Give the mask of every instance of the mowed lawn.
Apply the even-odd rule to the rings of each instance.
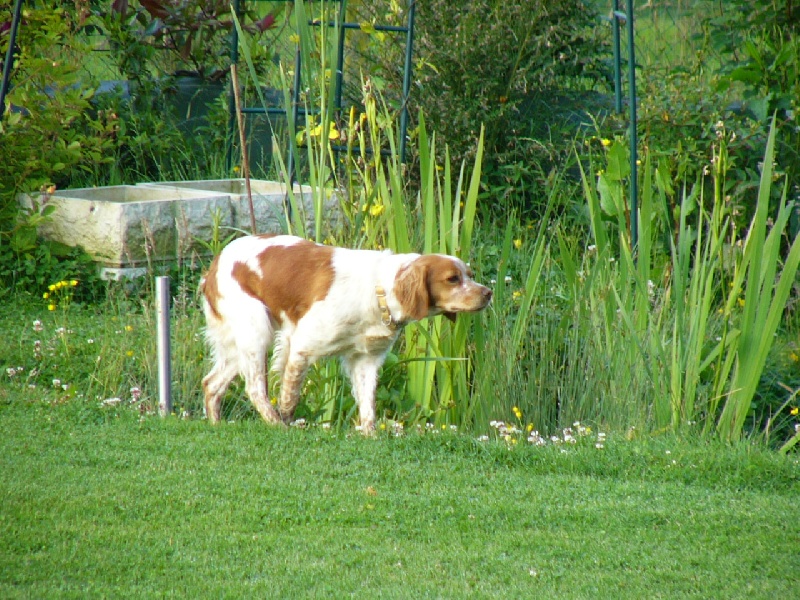
[[[784,457],[747,445],[732,447],[665,437],[626,439],[610,436],[601,450],[592,442],[542,448],[476,440],[475,436],[448,432],[379,436],[373,439],[321,430],[275,430],[252,419],[213,428],[203,421],[139,416],[127,409],[102,409],[83,400],[52,406],[18,391],[0,391],[0,598],[182,597],[207,598],[523,598],[793,598],[800,588],[800,468],[797,455]]]

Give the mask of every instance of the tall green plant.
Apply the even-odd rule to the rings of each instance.
[[[743,289],[744,305],[740,321],[740,333],[728,349],[734,365],[723,408],[716,426],[717,433],[725,439],[736,440],[740,438],[769,352],[774,342],[774,335],[778,328],[800,264],[800,236],[795,237],[785,258],[782,254],[781,244],[794,204],[787,204],[788,181],[784,185],[777,216],[771,228],[768,228],[768,206],[773,182],[776,124],[773,118],[764,158],[755,214],[744,242],[744,253],[735,270],[730,293],[725,306],[726,311],[731,309]]]
[[[743,240],[731,225],[731,208],[726,200],[724,184],[728,163],[724,138],[720,143],[713,170],[715,184],[712,199],[705,199],[701,184],[684,193],[677,214],[674,229],[667,227],[669,258],[666,263],[657,252],[655,223],[671,223],[666,190],[676,188],[664,180],[662,171],[652,180],[653,167],[646,161],[639,219],[643,225],[636,255],[631,251],[623,221],[617,219],[619,267],[605,259],[597,262],[598,271],[585,281],[609,283],[616,302],[616,309],[625,326],[624,337],[606,337],[609,364],[615,364],[611,357],[628,356],[627,365],[648,374],[652,405],[651,422],[654,427],[675,429],[704,418],[703,429],[729,440],[740,439],[800,261],[800,238],[793,240],[785,259],[781,254],[781,241],[785,233],[792,207],[786,203],[786,187],[772,228],[767,226],[774,169],[775,128],[773,124],[766,148],[755,214]],[[598,250],[613,248],[609,241],[603,205],[584,172],[584,187]],[[653,266],[663,274],[661,290],[649,279]],[[600,181],[598,191],[613,197],[606,180]],[[619,204],[606,204],[619,216]],[[584,288],[583,293],[591,298],[593,290]]]

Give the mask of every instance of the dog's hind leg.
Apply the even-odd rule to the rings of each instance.
[[[202,382],[204,393],[204,402],[206,415],[209,421],[213,424],[218,422],[220,418],[221,404],[221,398],[231,382],[238,373],[237,364],[223,358],[219,358],[212,369]]]
[[[239,370],[245,381],[246,393],[254,406],[266,423],[274,424],[282,422],[276,408],[269,402],[267,384],[266,361],[267,348],[272,344],[274,332],[273,327],[266,312],[249,311],[244,313],[251,317],[245,322],[237,324],[237,346],[239,366]],[[257,318],[253,318],[253,314],[258,314]]]
[[[309,366],[311,362],[305,353],[290,351],[283,372],[279,405],[280,413],[284,423],[290,423],[293,418],[295,410],[299,401],[303,383]]]

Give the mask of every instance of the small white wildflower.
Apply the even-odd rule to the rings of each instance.
[[[43,329],[43,325],[41,321],[37,319],[33,321],[33,330],[36,332],[41,332]]]
[[[595,448],[598,449],[602,449],[604,448],[604,444],[600,442],[598,442],[595,444]]]
[[[331,423],[329,422],[327,422],[322,424],[322,429],[325,430],[330,430],[331,428]]]
[[[477,441],[481,442],[485,442],[489,441],[489,436],[487,435],[482,435],[477,438]]]
[[[512,278],[510,275],[506,275],[504,279],[505,283],[510,283],[512,282]]]
[[[111,397],[113,398],[108,398],[102,401],[101,404],[103,406],[115,406],[119,405],[122,401],[121,398],[117,397]]]
[[[13,378],[17,373],[17,371],[16,369],[12,367],[8,367],[6,370],[6,372],[9,378]]]
[[[62,382],[61,381],[60,379],[53,379],[52,381],[52,385],[54,388],[58,388],[60,387]]]
[[[302,429],[306,427],[306,421],[303,417],[294,421],[290,424],[290,426],[295,427]]]

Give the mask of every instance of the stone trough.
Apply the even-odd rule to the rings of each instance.
[[[49,196],[21,195],[18,202],[26,208],[40,210],[43,202],[57,207],[51,218],[39,228],[39,235],[72,246],[81,246],[98,264],[104,276],[114,278],[124,275],[133,276],[146,273],[148,268],[160,263],[188,260],[209,255],[208,244],[212,239],[214,227],[220,227],[219,238],[224,240],[237,230],[250,233],[250,216],[244,180],[230,179],[112,186],[58,191]],[[285,186],[277,182],[252,180],[251,188],[258,233],[279,233],[284,231]],[[310,188],[303,186],[302,200],[305,215],[313,214]],[[296,197],[300,200],[300,186],[295,186]]]

